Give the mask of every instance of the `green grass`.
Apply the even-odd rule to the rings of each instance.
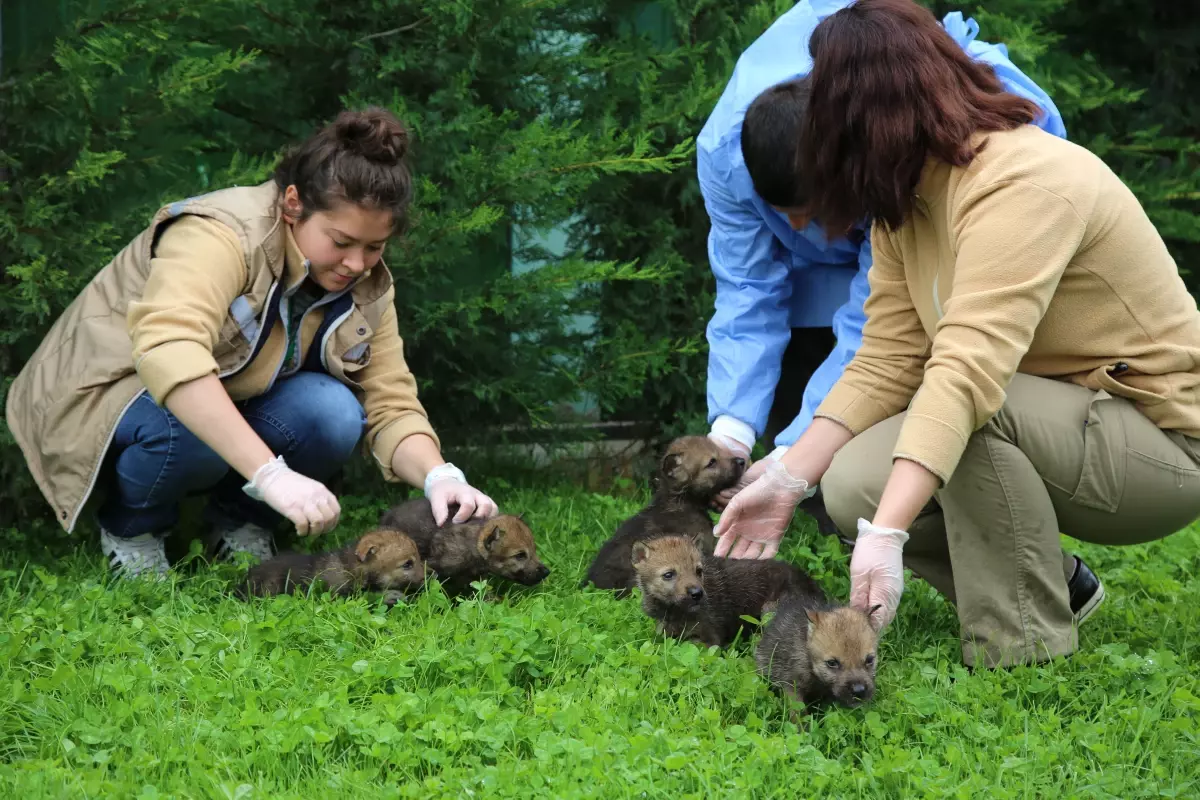
[[[747,651],[715,652],[657,639],[636,603],[576,589],[591,551],[639,501],[568,491],[554,494],[498,491],[506,510],[524,510],[553,573],[541,587],[507,590],[499,601],[451,603],[436,589],[389,611],[374,599],[278,598],[243,605],[225,594],[240,572],[236,566],[199,566],[164,584],[110,583],[93,539],[62,560],[8,549],[0,569],[0,797],[368,798],[393,797],[807,797],[1117,798],[1200,795],[1200,577],[1200,532],[1192,530],[1151,545],[1120,549],[1079,547],[1105,582],[1110,597],[1081,632],[1081,652],[1047,666],[970,674],[960,664],[955,611],[920,580],[910,580],[898,619],[882,642],[878,700],[864,709],[821,712],[799,731],[756,674]],[[799,520],[782,555],[809,569],[837,597],[847,594],[845,555]],[[382,509],[382,502],[347,498],[337,542],[362,532]]]

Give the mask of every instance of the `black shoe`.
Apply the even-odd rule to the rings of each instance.
[[[1086,564],[1076,555],[1076,564],[1074,572],[1068,582],[1068,586],[1070,606],[1076,621],[1080,626],[1097,609],[1106,595],[1102,584],[1098,578]]]

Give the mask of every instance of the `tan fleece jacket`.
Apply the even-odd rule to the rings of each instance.
[[[1200,313],[1165,245],[1133,194],[1099,158],[1085,149],[1030,125],[1013,131],[987,134],[987,147],[964,169],[931,158],[920,179],[911,216],[893,233],[876,224],[871,236],[873,255],[862,347],[815,414],[841,422],[855,434],[910,407],[894,455],[921,463],[945,482],[951,477],[970,436],[1003,407],[1006,387],[1016,372],[1067,381],[1131,399],[1158,427],[1200,437]]]
[[[165,230],[157,246],[143,295],[129,305],[127,319],[136,370],[154,400],[161,404],[176,386],[219,370],[212,353],[232,302],[243,290],[249,271],[236,233],[218,221],[198,216],[184,216]],[[392,296],[389,292],[383,323],[370,340],[370,362],[354,378],[362,388],[362,400],[367,419],[366,440],[386,479],[397,480],[390,466],[396,448],[405,437],[419,432],[439,441],[417,396],[416,382],[406,363]],[[258,354],[244,369],[222,381],[232,400],[241,401],[264,393],[283,361],[287,347],[282,323],[274,324]],[[291,291],[308,275],[303,256],[287,228],[285,282]],[[325,306],[308,313],[301,327],[299,363],[303,360],[323,319]]]

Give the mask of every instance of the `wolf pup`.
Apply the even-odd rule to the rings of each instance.
[[[471,583],[492,574],[525,585],[537,585],[551,572],[538,558],[532,530],[519,516],[499,515],[487,520],[473,519],[457,525],[449,520],[440,528],[436,525],[429,502],[426,498],[418,498],[394,507],[384,514],[380,525],[402,529],[412,537],[427,565],[439,577],[447,594],[460,594],[467,591]],[[450,512],[451,519],[457,507],[452,506]]]
[[[636,542],[631,546],[631,558],[642,595],[642,606],[645,614],[658,622],[659,633],[679,639],[695,641],[706,646],[727,647],[742,632],[751,628],[742,615],[760,619],[768,611],[773,610],[780,598],[789,593],[807,596],[814,599],[823,598],[822,590],[805,572],[787,562],[770,560],[736,560],[705,556],[690,538],[685,536],[664,536]]]
[[[621,524],[612,536],[601,546],[580,586],[584,587],[590,582],[600,589],[615,589],[617,598],[627,596],[636,583],[631,555],[633,543],[664,535],[682,535],[691,537],[705,554],[711,554],[714,548],[713,523],[707,508],[718,493],[736,484],[744,472],[746,462],[743,458],[730,455],[705,436],[687,436],[673,440],[659,464],[657,489],[647,506]]]
[[[755,653],[757,670],[775,690],[806,708],[831,701],[847,706],[856,706],[870,701],[874,695],[878,633],[869,614],[856,608],[819,602],[800,594],[789,594],[780,600],[774,617],[766,626]]]
[[[240,599],[297,592],[316,582],[324,583],[334,595],[346,596],[362,589],[387,592],[389,602],[394,602],[404,591],[422,586],[425,579],[425,566],[414,541],[401,531],[377,529],[365,534],[356,541],[334,551],[311,554],[292,552],[281,553],[252,567],[234,592]]]

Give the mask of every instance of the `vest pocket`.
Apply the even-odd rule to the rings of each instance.
[[[328,371],[331,376],[354,389],[361,389],[357,379],[362,370],[370,363],[372,355],[371,340],[373,332],[364,315],[355,307],[346,317],[339,322],[334,330],[327,332],[328,341],[324,345]]]
[[[1071,501],[1076,504],[1110,513],[1117,512],[1125,487],[1127,463],[1127,445],[1122,412],[1129,401],[1116,397],[1102,389],[1096,392],[1089,404],[1087,418],[1084,424],[1084,447],[1083,460],[1079,482]]]
[[[361,342],[347,349],[342,358],[347,370],[364,367],[370,362],[371,350],[369,342]]]

